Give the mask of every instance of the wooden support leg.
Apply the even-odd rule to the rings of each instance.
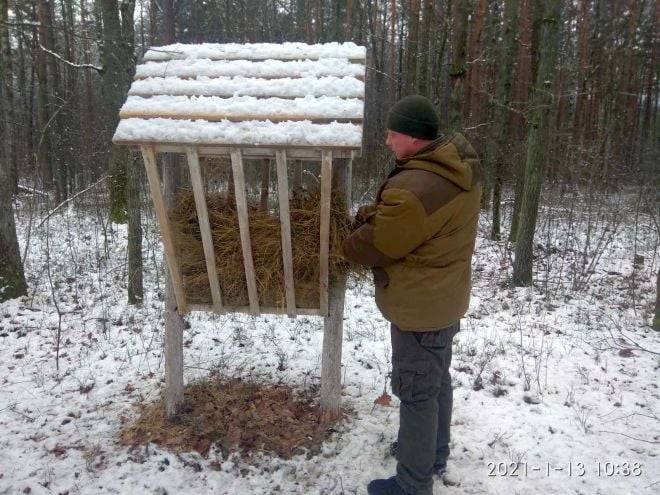
[[[165,313],[165,411],[166,419],[170,420],[174,419],[180,414],[184,401],[183,368],[183,338],[184,320],[177,310],[177,305],[169,270],[166,268]]]
[[[323,423],[331,423],[341,418],[341,365],[343,334],[343,317],[346,279],[343,275],[340,280],[333,280],[329,293],[329,315],[324,317],[324,332],[322,358],[321,383],[321,391],[320,404]]]
[[[334,272],[331,277],[328,292],[328,312],[324,319],[324,332],[321,371],[321,394],[320,401],[322,422],[329,423],[341,418],[341,364],[343,333],[343,318],[346,283],[346,276]],[[335,160],[332,170],[333,174],[332,182],[334,193],[339,192],[345,197],[348,206],[350,202],[350,190],[348,186],[350,179],[351,164],[350,160]]]
[[[180,306],[177,302],[176,294],[168,265],[166,265],[165,311],[165,415],[167,420],[173,420],[181,413],[184,403],[183,354],[183,339],[184,321]],[[175,157],[170,154],[165,154],[163,162],[163,204],[165,209],[170,209],[174,202],[174,194],[180,181]]]

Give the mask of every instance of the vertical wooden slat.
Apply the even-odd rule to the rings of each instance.
[[[248,292],[250,311],[254,314],[259,314],[259,305],[255,271],[253,262],[251,242],[249,228],[249,220],[246,195],[244,172],[241,150],[232,148],[230,152],[233,172],[235,197],[237,208],[244,264]]]
[[[187,312],[187,308],[185,296],[183,289],[182,279],[171,232],[169,220],[164,204],[154,150],[152,146],[141,146],[141,150],[148,178],[151,194],[159,224],[163,241],[166,256],[178,308],[178,313],[182,315]]]
[[[284,274],[287,311],[288,316],[292,318],[296,316],[295,292],[292,253],[291,229],[289,199],[286,154],[283,149],[276,151],[276,160],[280,216]]]
[[[197,150],[195,147],[187,147],[186,151],[192,187],[195,199],[198,220],[203,246],[214,311],[219,314],[223,313],[222,299],[215,260],[214,248],[207,206]]]
[[[320,221],[320,253],[319,257],[320,263],[320,310],[323,315],[328,315],[328,293],[329,271],[329,242],[330,220],[331,195],[332,179],[332,151],[324,150],[322,153],[321,178]]]

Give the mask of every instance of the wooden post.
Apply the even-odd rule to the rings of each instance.
[[[296,317],[295,291],[292,253],[291,230],[287,168],[286,152],[279,149],[276,153],[276,164],[279,199],[279,205],[283,259],[287,311],[288,317]]]
[[[329,298],[328,305],[328,312],[324,319],[324,332],[321,371],[321,393],[320,402],[322,418],[322,422],[327,423],[338,420],[341,416],[341,364],[343,333],[343,316],[346,285],[346,275],[333,274],[328,293]],[[349,185],[350,181],[351,160],[343,159],[337,159],[334,165],[332,182],[334,191],[343,193],[349,210],[351,201]]]
[[[319,256],[320,264],[320,308],[321,312],[324,316],[328,314],[328,296],[329,264],[329,242],[330,220],[331,197],[332,187],[332,151],[322,150],[321,180],[320,217],[320,252]]]
[[[183,353],[183,339],[184,321],[182,316],[177,309],[177,303],[172,279],[167,263],[165,277],[166,282],[165,291],[165,322],[165,415],[167,420],[172,420],[178,417],[184,405]],[[165,153],[163,161],[163,204],[165,209],[170,209],[174,202],[174,194],[179,184],[181,175],[177,169],[175,155]]]

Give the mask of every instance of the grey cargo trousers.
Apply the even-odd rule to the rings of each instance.
[[[400,400],[400,424],[398,436],[396,481],[407,493],[418,495],[432,494],[434,466],[445,462],[449,454],[450,426],[452,412],[453,392],[451,384],[450,366],[452,355],[452,339],[460,329],[460,321],[450,326],[431,332],[408,332],[400,330],[396,325],[391,324],[392,358],[392,391]]]

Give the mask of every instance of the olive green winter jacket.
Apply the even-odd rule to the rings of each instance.
[[[376,290],[376,303],[384,317],[405,331],[430,331],[447,327],[461,318],[468,309],[471,284],[471,260],[474,249],[480,203],[481,188],[478,176],[479,158],[469,142],[460,133],[448,138],[440,138],[413,156],[400,160],[378,192],[375,206],[367,209],[366,222],[345,240],[343,247],[344,256],[350,261],[373,267]]]

